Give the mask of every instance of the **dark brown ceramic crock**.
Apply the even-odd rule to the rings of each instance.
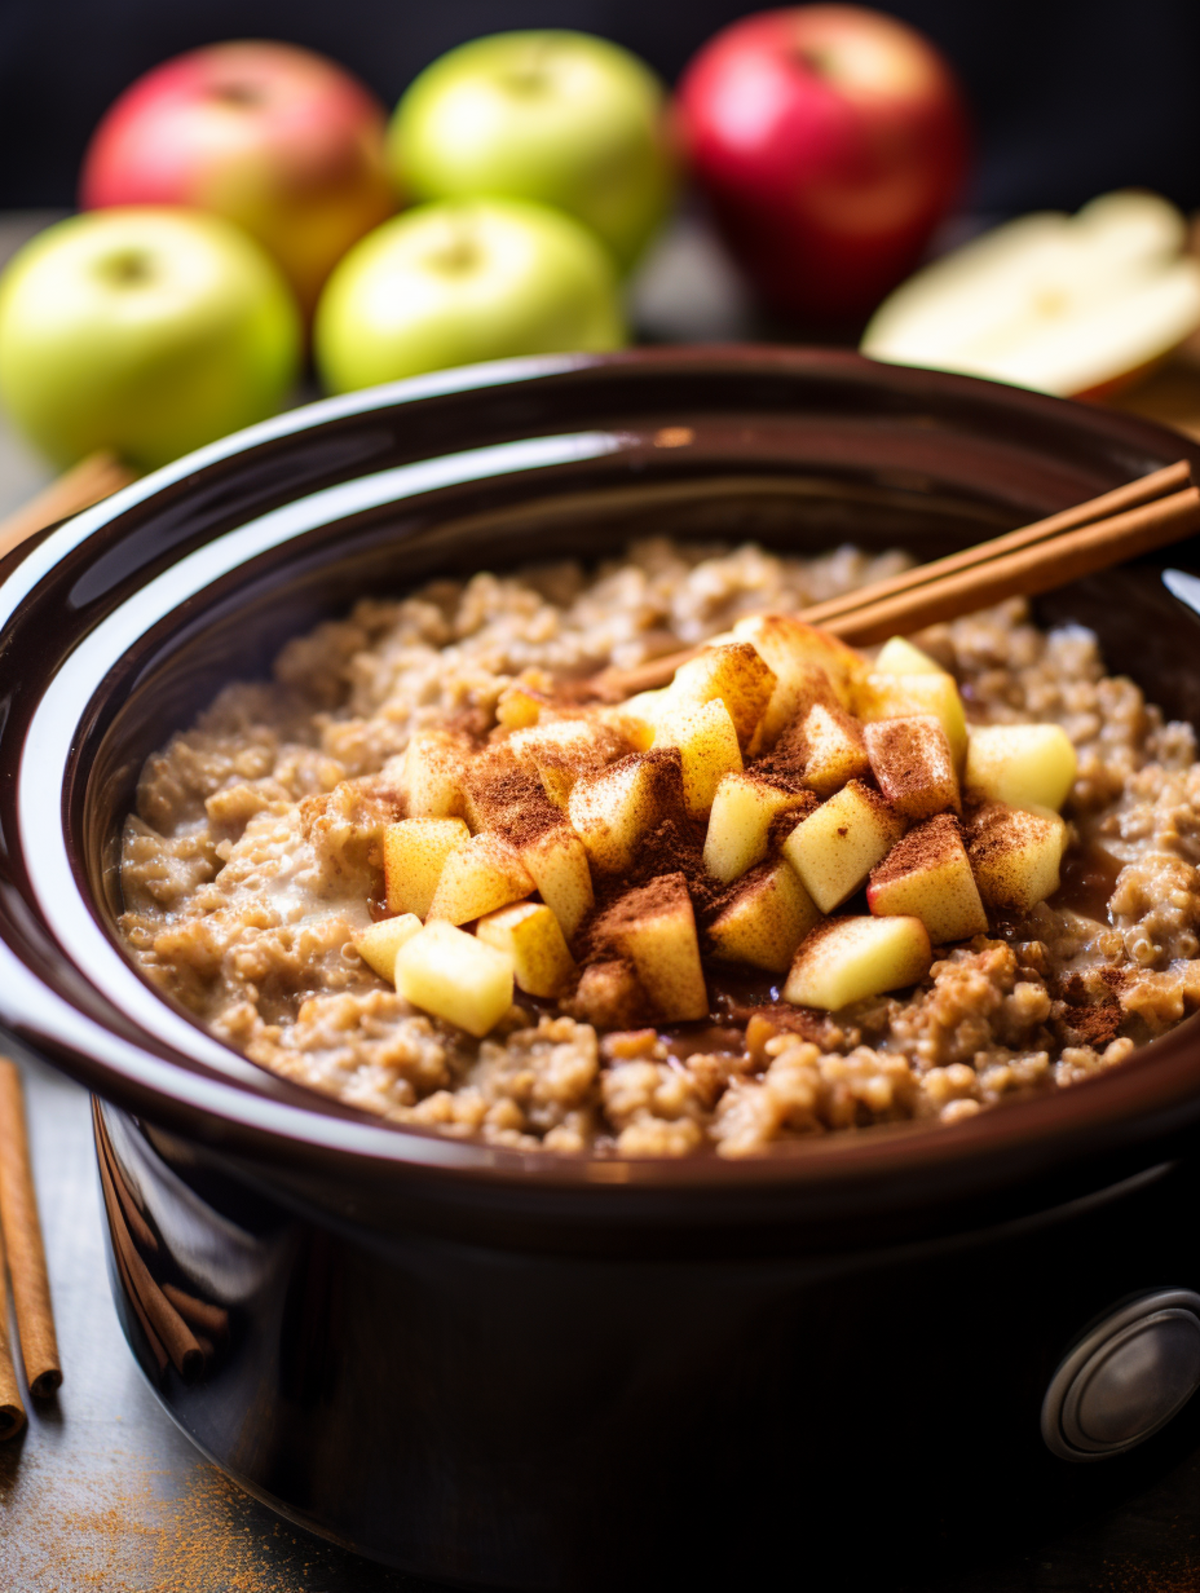
[[[985,383],[871,364],[847,353],[720,349],[550,359],[459,371],[312,406],[194,455],[72,521],[0,567],[0,1020],[13,1043],[59,1064],[100,1096],[105,1193],[115,1232],[135,1207],[157,1236],[146,1279],[114,1263],[114,1292],[133,1350],[174,1418],[226,1471],[295,1520],[409,1571],[468,1584],[548,1589],[766,1573],[812,1537],[868,1548],[865,1520],[910,1542],[968,1518],[959,1500],[1001,1479],[1013,1506],[1097,1499],[1190,1430],[1190,1411],[1138,1451],[1083,1468],[1050,1454],[1040,1429],[1044,1393],[1061,1359],[1092,1320],[1157,1289],[1200,1290],[1193,1142],[1200,1127],[1200,1019],[1189,1020],[1121,1068],[1060,1094],[941,1128],[847,1134],[764,1159],[657,1161],[534,1156],[390,1128],[271,1078],[226,1050],[158,996],[123,957],[115,932],[118,836],[142,760],[230,680],[259,674],[283,640],[367,592],[401,592],[427,577],[561,555],[600,556],[643,534],[745,538],[806,552],[847,540],[934,554],[1085,498],[1197,449],[1149,424]],[[1200,720],[1199,624],[1172,602],[1149,563],[1082,582],[1041,605],[1045,619],[1094,625],[1113,668],[1131,673],[1170,713]],[[169,1343],[156,1286],[172,1285],[218,1314],[195,1315],[196,1354]]]

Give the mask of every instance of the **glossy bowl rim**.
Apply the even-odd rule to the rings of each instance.
[[[1017,1103],[950,1125],[900,1125],[861,1135],[835,1135],[757,1158],[635,1158],[518,1151],[381,1121],[365,1113],[349,1115],[315,1093],[310,1102],[282,1101],[198,1074],[101,1028],[44,985],[0,942],[0,973],[34,985],[58,1007],[58,1036],[41,1035],[42,1051],[96,1089],[167,1125],[289,1159],[315,1155],[346,1169],[439,1172],[543,1187],[620,1185],[640,1189],[868,1183],[916,1170],[970,1163],[982,1156],[1040,1163],[1055,1146],[1066,1156],[1089,1140],[1126,1140],[1131,1119],[1144,1139],[1200,1119],[1200,1014],[1141,1049],[1131,1061],[1041,1099]],[[845,351],[732,347],[638,350],[615,355],[540,356],[442,372],[314,403],[212,444],[134,484],[54,531],[30,551],[0,588],[0,626],[13,602],[34,597],[39,579],[90,537],[113,531],[122,514],[166,489],[283,436],[316,429],[330,421],[436,397],[615,366],[686,371],[705,362],[779,371],[859,370],[894,388],[977,395],[985,389],[994,403],[1061,416],[1064,401],[967,377],[877,364]],[[1169,444],[1176,455],[1188,453],[1188,441],[1133,417],[1089,410],[1087,425],[1153,452]],[[25,989],[23,1012],[37,1011],[38,992]]]

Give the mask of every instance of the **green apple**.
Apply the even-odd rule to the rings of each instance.
[[[281,272],[255,242],[232,224],[212,215],[165,208],[141,207],[97,211],[67,219],[43,231],[14,256],[0,280],[0,398],[18,428],[58,466],[67,466],[96,449],[111,449],[133,466],[149,469],[277,411],[299,373],[302,343],[299,313]]]
[[[622,270],[629,268],[665,216],[673,191],[673,168],[666,135],[664,87],[643,63],[621,47],[591,35],[563,30],[507,32],[474,40],[441,56],[416,78],[400,101],[387,134],[389,159],[401,190],[417,200],[489,195],[535,200],[566,210],[592,228],[612,250]]]
[[[580,223],[546,206],[511,200],[475,199],[420,206],[382,225],[352,248],[335,269],[318,304],[314,330],[314,355],[326,389],[342,392],[450,366],[528,354],[581,350],[600,351],[623,346],[626,335],[614,265],[603,246]]]

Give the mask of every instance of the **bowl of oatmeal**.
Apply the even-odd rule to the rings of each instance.
[[[98,1092],[102,1149],[158,1238],[150,1273],[228,1313],[229,1336],[206,1342],[202,1382],[185,1384],[121,1274],[116,1296],[134,1350],[177,1420],[231,1473],[297,1519],[411,1571],[485,1585],[582,1586],[667,1555],[668,1537],[632,1504],[653,1482],[686,1527],[672,1552],[737,1565],[715,1478],[766,1543],[797,1486],[825,1496],[820,1456],[849,1456],[863,1422],[906,1453],[944,1454],[963,1418],[952,1390],[930,1395],[933,1347],[987,1319],[1004,1348],[979,1386],[991,1453],[1051,1490],[1067,1439],[1050,1455],[1039,1426],[1045,1389],[1074,1336],[1115,1300],[1195,1284],[1189,1243],[1168,1216],[1190,1192],[1189,1137],[1200,1114],[1198,825],[1196,621],[1166,596],[1152,561],[940,627],[889,651],[838,652],[788,624],[805,605],[1083,499],[1195,451],[1146,423],[963,378],[877,366],[843,353],[729,349],[544,360],[443,375],[311,407],[183,461],[54,532],[2,571],[0,626],[11,670],[0,732],[0,1023]],[[600,671],[709,642],[655,702],[598,701],[573,688]],[[882,1311],[900,1380],[864,1385]],[[275,1438],[250,1445],[241,1420],[251,1388]],[[735,1481],[717,1461],[732,1451],[757,1458]]]

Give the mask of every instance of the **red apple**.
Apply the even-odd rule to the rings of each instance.
[[[352,244],[394,212],[396,203],[384,156],[385,109],[356,79],[323,57],[290,45],[261,41],[217,44],[176,57],[141,77],[114,103],[97,128],[85,156],[79,199],[84,208],[154,204],[206,209],[241,225],[278,261],[307,313],[330,271]]]
[[[947,64],[921,36],[897,20],[855,6],[815,5],[760,13],[733,23],[705,46],[687,67],[678,91],[677,116],[685,150],[727,245],[769,303],[784,313],[811,321],[860,319],[915,265],[932,231],[957,197],[970,141],[961,94]]]

